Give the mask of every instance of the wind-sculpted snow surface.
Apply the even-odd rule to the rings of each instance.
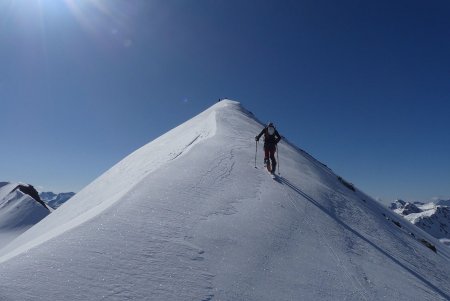
[[[399,227],[391,222],[395,215],[358,190],[352,191],[342,184],[331,170],[293,145],[283,141],[278,145],[282,176],[275,181],[262,169],[261,144],[258,153],[258,168],[254,168],[255,143],[253,138],[263,126],[238,103],[224,100],[127,157],[75,196],[51,215],[2,250],[0,260],[0,300],[258,300],[449,300],[449,253],[438,246],[437,254],[419,242],[418,237],[434,242],[430,236],[406,222]],[[60,230],[52,232],[56,224]]]
[[[10,257],[79,225],[98,215],[124,197],[135,190],[135,186],[146,186],[145,182],[140,184],[147,176],[181,155],[188,150],[197,142],[214,134],[215,129],[214,110],[208,110],[136,151],[117,164],[81,191],[68,202],[63,210],[54,211],[51,218],[45,220],[36,227],[18,239],[10,246],[0,254],[5,254],[11,250],[16,249],[5,257],[1,257],[0,261]]]

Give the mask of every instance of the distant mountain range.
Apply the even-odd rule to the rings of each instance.
[[[39,193],[41,200],[42,200],[49,206],[54,209],[56,209],[76,194],[74,192],[70,192],[60,193],[56,194],[52,192],[43,192]]]
[[[440,200],[427,203],[419,202],[406,202],[402,200],[397,200],[388,207],[396,213],[402,216],[407,220],[419,227],[445,244],[450,245],[450,200]]]

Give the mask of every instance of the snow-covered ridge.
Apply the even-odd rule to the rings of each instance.
[[[197,144],[206,139],[215,135],[216,129],[215,115],[217,110],[232,105],[239,105],[235,102],[224,100],[137,150],[118,163],[74,196],[65,206],[64,211],[60,209],[53,212],[50,219],[45,219],[32,231],[23,237],[19,238],[6,248],[0,251],[0,257],[15,248],[15,252],[0,258],[0,262],[5,260],[77,226],[96,216],[111,206],[127,194],[132,192],[135,187],[150,174],[156,171],[162,166],[181,157]]]
[[[450,238],[450,200],[442,200],[435,202],[424,203],[420,202],[406,202],[402,200],[397,200],[391,204],[389,208],[413,224],[419,227],[445,244],[449,244]]]
[[[11,195],[28,196],[28,199],[38,203],[43,207],[47,209],[46,205],[41,199],[38,192],[32,185],[20,183],[0,182],[0,206],[5,207],[12,203],[14,199]]]
[[[356,185],[339,177],[330,169],[286,140],[282,140],[278,146],[282,175],[273,180],[263,168],[262,144],[255,144],[255,136],[264,125],[238,103],[226,100],[221,102],[128,156],[45,219],[0,251],[0,300],[247,300],[251,301],[288,300],[450,300],[450,251],[425,232],[404,220],[359,190]]]
[[[26,184],[18,183],[0,182],[0,249],[13,239],[41,220],[51,212],[49,210],[41,200],[33,186]]]

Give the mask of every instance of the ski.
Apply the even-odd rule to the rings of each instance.
[[[277,175],[274,173],[273,173],[267,169],[266,170],[271,178],[274,179],[276,179]]]
[[[266,170],[270,173],[272,173],[271,165],[269,161],[265,162],[264,166]]]

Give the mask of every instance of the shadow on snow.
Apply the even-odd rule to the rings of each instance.
[[[349,226],[339,219],[328,210],[317,202],[317,201],[297,187],[290,182],[286,179],[282,177],[277,177],[276,181],[284,185],[285,185],[303,197],[318,208],[323,212],[333,219],[340,225],[345,229],[352,233],[356,236],[370,245],[375,249],[388,258],[393,262],[414,276],[432,289],[440,295],[447,300],[450,300],[450,296],[446,293],[434,285],[429,281],[405,265],[388,253],[382,249],[358,232]]]

